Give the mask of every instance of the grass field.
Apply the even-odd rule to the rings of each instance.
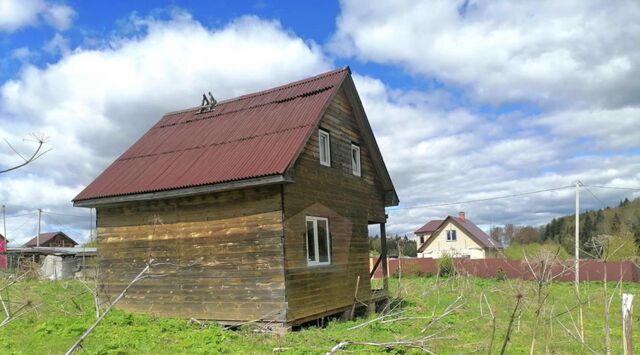
[[[535,283],[516,280],[502,281],[461,277],[446,279],[412,277],[391,281],[392,293],[403,301],[392,303],[394,315],[353,330],[349,328],[380,316],[376,315],[347,322],[331,321],[323,327],[310,327],[281,336],[256,332],[250,324],[238,330],[228,330],[213,324],[203,326],[176,319],[159,319],[149,315],[136,315],[115,311],[109,314],[85,342],[79,353],[102,354],[152,353],[157,354],[191,353],[200,354],[231,353],[275,353],[298,354],[323,354],[340,342],[386,342],[409,341],[433,335],[435,339],[426,342],[426,347],[438,354],[489,353],[490,344],[493,353],[499,353],[519,294],[522,294],[519,310],[513,320],[511,339],[506,348],[508,354],[529,353],[533,328],[537,329],[536,353],[572,354],[577,353],[604,353],[604,300],[602,283],[590,282],[582,285],[585,347],[574,338],[578,314],[572,283],[558,283],[550,285],[548,298],[540,314],[537,327],[534,316],[537,300]],[[1,294],[6,301],[8,295],[14,311],[27,301],[35,308],[0,329],[0,354],[62,354],[95,319],[93,300],[86,287],[77,281],[57,282],[28,281],[16,284]],[[611,337],[613,354],[621,353],[620,296],[615,283],[609,283],[609,292],[616,290],[611,307]],[[418,353],[419,349],[398,347],[390,349],[374,346],[349,344],[342,350],[346,353],[357,351],[371,352]],[[638,295],[639,284],[621,284],[622,291]],[[456,300],[459,307],[438,321],[432,322]],[[634,317],[635,334],[640,329],[639,310]],[[640,337],[634,344],[636,352],[640,352]],[[491,311],[495,316],[495,333],[491,316]],[[432,321],[425,332],[420,331]],[[573,337],[563,327],[573,332]]]

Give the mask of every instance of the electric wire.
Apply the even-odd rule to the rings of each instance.
[[[564,186],[540,190],[517,193],[487,198],[469,200],[454,202],[444,203],[425,205],[420,205],[399,207],[395,207],[390,211],[399,210],[411,209],[422,208],[431,208],[449,206],[453,205],[475,203],[516,197],[535,194],[553,191],[562,190],[575,187],[573,185]]]
[[[595,188],[608,189],[626,190],[639,191],[640,191],[640,188],[624,187],[616,186],[612,186],[594,185],[583,185],[583,186],[587,187],[586,186]]]

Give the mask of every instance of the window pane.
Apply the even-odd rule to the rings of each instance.
[[[312,221],[308,221],[306,222],[307,228],[307,236],[308,256],[308,260],[311,261],[315,261],[315,253],[314,232],[314,222]]]
[[[320,160],[321,162],[325,162],[326,160],[326,138],[325,136],[321,134],[319,137],[319,146]]]
[[[357,158],[358,150],[352,147],[352,164],[354,168],[354,172],[355,171],[358,164]]]
[[[327,221],[323,220],[318,220],[318,239],[319,261],[322,262],[329,262],[329,255],[328,234]]]

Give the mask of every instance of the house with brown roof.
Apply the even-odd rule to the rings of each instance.
[[[159,263],[150,270],[165,277],[134,285],[119,305],[121,309],[184,318],[209,319],[229,324],[257,320],[289,326],[352,309],[355,299],[370,304],[384,296],[371,288],[368,258],[368,225],[379,224],[383,236],[386,220],[385,207],[398,205],[399,201],[348,68],[344,68],[267,90],[219,102],[205,96],[201,106],[167,114],[73,199],[75,206],[96,208],[100,289],[108,297],[115,297],[143,269],[151,257]]]
[[[499,250],[503,248],[499,243],[490,238],[484,231],[471,221],[466,218],[464,212],[460,212],[458,217],[447,216],[444,220],[434,220],[430,221],[414,232],[416,236],[417,250],[418,257],[427,258],[440,258],[444,255],[475,259],[494,258],[499,255]]]
[[[78,243],[61,231],[56,232],[41,233],[38,238],[38,236],[33,237],[33,238],[23,245],[23,247],[75,247]]]

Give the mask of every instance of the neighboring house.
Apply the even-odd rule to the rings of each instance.
[[[465,218],[464,212],[460,212],[458,217],[449,216],[443,220],[434,220],[427,223],[415,232],[417,239],[418,257],[427,258],[441,258],[444,254],[456,257],[464,257],[474,259],[492,258],[497,257],[501,248],[500,244],[494,241],[483,231],[472,222]]]
[[[37,236],[33,238],[23,245],[23,247],[37,247],[35,246],[44,247],[74,247],[79,244],[64,233],[60,231],[58,232],[41,233],[38,239]]]
[[[351,309],[358,284],[357,299],[366,303],[375,302],[369,272],[368,224],[379,224],[384,231],[386,206],[396,206],[399,201],[353,82],[350,70],[345,68],[293,83],[209,105],[168,113],[76,197],[73,205],[96,208],[100,288],[110,297],[116,297],[153,257],[160,265],[151,267],[152,273],[165,276],[134,285],[118,306],[129,311],[150,312],[163,316],[216,320],[228,324],[257,321],[281,324],[286,327]]]

